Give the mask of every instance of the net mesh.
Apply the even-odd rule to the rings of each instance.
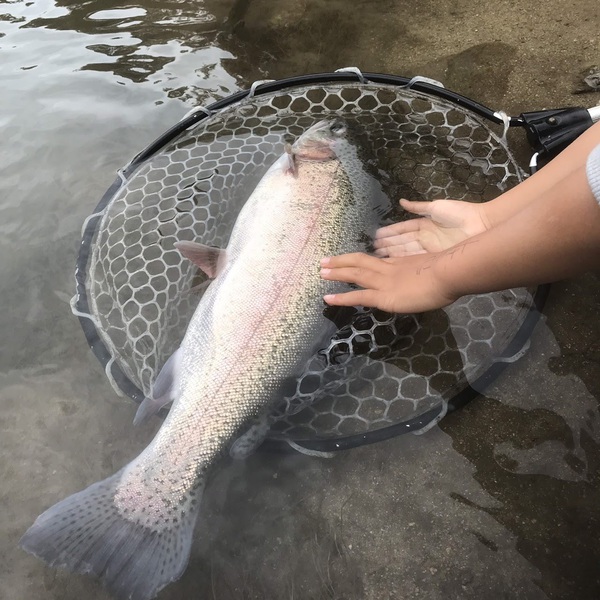
[[[96,227],[84,281],[89,309],[114,364],[147,396],[161,366],[178,346],[200,297],[189,289],[202,281],[196,270],[173,246],[176,241],[189,240],[225,248],[239,210],[266,170],[283,151],[286,144],[319,119],[334,114],[357,122],[374,156],[389,197],[419,199],[452,198],[478,202],[488,200],[521,180],[522,174],[503,139],[481,119],[447,101],[409,89],[381,84],[346,83],[297,87],[272,94],[259,94],[222,109],[176,137],[132,173],[104,208]],[[463,298],[447,309],[419,316],[398,316],[363,310],[331,340],[329,347],[312,358],[297,383],[296,394],[285,399],[272,416],[272,434],[296,437],[331,437],[358,433],[397,423],[438,406],[483,374],[499,357],[520,328],[532,302],[530,290],[520,289]]]

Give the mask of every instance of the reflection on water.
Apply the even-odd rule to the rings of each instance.
[[[49,570],[16,548],[19,537],[44,508],[121,467],[146,445],[156,424],[135,432],[130,425],[136,407],[115,396],[68,308],[74,287],[73,270],[83,222],[122,165],[197,103],[221,97],[258,78],[329,69],[354,64],[375,71],[399,37],[403,54],[423,64],[430,60],[427,27],[459,32],[445,44],[455,52],[462,48],[465,28],[428,1],[411,7],[384,0],[364,4],[354,12],[339,0],[292,1],[148,0],[126,3],[105,1],[0,0],[0,125],[3,131],[0,146],[0,405],[0,503],[3,513],[0,540],[0,597],[7,600],[107,600],[94,580]],[[243,463],[224,464],[208,489],[189,568],[182,580],[161,594],[161,600],[188,598],[298,598],[302,599],[459,598],[595,599],[599,597],[600,452],[598,438],[598,280],[592,276],[584,290],[568,283],[553,307],[552,331],[561,333],[562,357],[553,338],[542,329],[524,362],[510,367],[498,385],[422,437],[408,436],[346,453],[329,462],[298,456],[255,456]],[[471,60],[459,70],[470,84],[478,79]],[[489,94],[499,106],[503,95],[490,87]],[[404,62],[399,60],[392,69],[404,75]]]
[[[87,39],[82,41],[86,52],[77,43],[78,64],[72,64],[77,69],[112,73],[119,78],[138,83],[149,82],[162,85],[169,97],[205,101],[208,96],[197,89],[205,87],[191,81],[195,78],[204,80],[219,79],[220,83],[212,88],[220,95],[232,92],[235,88],[232,77],[227,75],[220,64],[224,59],[233,57],[227,52],[219,49],[216,44],[218,25],[226,19],[227,14],[211,13],[199,3],[179,0],[147,1],[142,5],[122,7],[120,3],[103,0],[80,2],[42,0],[36,3],[17,1],[10,3],[9,12],[0,16],[5,22],[18,25],[20,29],[48,30],[84,34]],[[15,41],[33,39],[40,36],[25,37],[25,32],[12,32]],[[33,69],[40,65],[30,64],[21,68]]]
[[[24,26],[29,27],[73,31],[105,38],[105,43],[87,44],[86,48],[102,55],[80,68],[109,72],[136,82],[147,81],[150,76],[157,73],[174,61],[176,56],[187,53],[192,49],[209,47],[214,39],[216,18],[203,9],[200,4],[172,0],[168,2],[145,2],[145,6],[121,8],[119,2],[57,2],[56,7],[61,12],[34,18]],[[203,68],[205,75],[217,66],[218,59],[211,64],[205,64]],[[174,79],[174,73],[165,69],[164,77]]]

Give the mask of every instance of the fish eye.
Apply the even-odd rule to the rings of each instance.
[[[330,127],[330,131],[335,134],[340,134],[344,132],[345,131],[345,127],[343,123],[339,121],[336,121],[332,123]]]

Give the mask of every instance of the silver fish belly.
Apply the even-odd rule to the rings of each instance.
[[[187,564],[202,491],[208,472],[252,420],[280,401],[285,382],[299,373],[309,356],[322,347],[337,329],[325,315],[322,297],[340,286],[319,277],[319,261],[323,256],[364,249],[364,241],[377,227],[378,216],[373,204],[378,186],[365,170],[356,149],[348,139],[343,121],[320,122],[301,136],[290,153],[282,156],[267,172],[240,213],[218,273],[201,300],[182,342],[177,370],[176,397],[167,418],[151,443],[138,457],[113,476],[63,500],[43,513],[21,539],[22,546],[51,565],[98,575],[117,597],[145,600],[152,598],[168,583],[180,577]]]

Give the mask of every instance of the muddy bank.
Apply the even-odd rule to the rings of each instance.
[[[231,48],[237,57],[230,67],[246,79],[277,78],[305,73],[333,70],[342,66],[357,66],[363,70],[411,76],[417,74],[436,78],[448,87],[486,104],[513,112],[572,104],[573,100],[595,103],[594,97],[572,98],[580,73],[585,67],[599,62],[598,26],[597,7],[593,0],[584,0],[566,10],[559,2],[550,2],[541,7],[503,0],[491,6],[484,2],[429,1],[416,3],[398,0],[352,2],[315,0],[270,2],[266,0],[241,0],[227,4],[229,13],[221,43]]]

